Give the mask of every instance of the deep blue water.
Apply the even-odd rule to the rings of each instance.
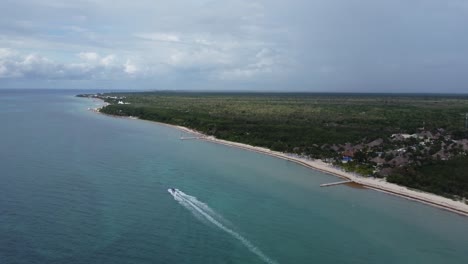
[[[337,180],[333,177],[280,159],[202,141],[179,141],[180,132],[172,128],[145,121],[109,117],[88,111],[87,107],[95,107],[99,102],[73,97],[76,91],[0,91],[0,263],[243,263],[403,263],[468,263],[468,218],[400,198],[369,190],[340,186],[320,189],[319,184]],[[182,191],[177,201],[166,190],[172,186]]]

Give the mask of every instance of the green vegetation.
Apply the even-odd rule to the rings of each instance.
[[[172,92],[148,92],[144,93],[120,93],[93,95],[102,99],[111,104],[99,110],[103,113],[120,116],[132,116],[144,119],[188,127],[221,139],[245,143],[314,158],[328,159],[350,171],[362,174],[383,177],[390,175],[389,180],[401,184],[441,194],[467,197],[468,185],[461,184],[458,189],[452,186],[454,181],[468,181],[468,175],[461,169],[455,170],[456,178],[449,178],[442,174],[438,174],[444,167],[457,166],[463,167],[463,162],[458,159],[468,151],[468,134],[464,128],[464,116],[468,111],[468,96],[400,95],[315,94],[305,93],[205,93]],[[345,155],[354,158],[349,163],[342,163],[340,158]]]
[[[120,105],[114,104],[104,108],[102,112],[115,115],[130,115],[145,119],[190,127],[210,135],[225,139],[263,146],[282,151],[297,152],[297,147],[308,154],[323,153],[313,149],[315,144],[355,142],[365,138],[377,138],[395,133],[414,133],[425,124],[428,129],[444,128],[454,130],[463,128],[463,113],[468,112],[468,99],[428,97],[389,97],[299,94],[216,94],[194,93],[137,93],[135,94],[117,94],[117,96],[125,96],[130,105]],[[106,100],[112,104],[117,100]]]
[[[354,172],[364,176],[368,176],[373,175],[375,169],[374,166],[373,166],[369,164],[363,164],[356,161],[354,161],[352,162],[346,163],[341,165],[344,170],[348,172]]]
[[[446,161],[433,161],[429,162],[423,166],[413,166],[397,169],[394,174],[391,175],[386,179],[391,182],[426,191],[435,193],[444,196],[451,197],[455,195],[459,197],[468,197],[468,157],[459,157],[454,159]]]

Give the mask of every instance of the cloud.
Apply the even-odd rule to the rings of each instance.
[[[61,51],[42,57],[50,61],[36,64],[33,68],[49,67],[43,71],[34,78],[65,78],[69,75],[67,70],[71,68],[80,73],[72,78],[107,78],[112,81],[117,75],[115,71],[134,78],[152,79],[165,75],[169,79],[182,76],[190,72],[191,76],[198,74],[197,80],[226,80],[230,72],[243,72],[243,81],[256,76],[260,72],[267,73],[269,66],[264,65],[268,58],[258,59],[256,54],[267,46],[274,50],[275,43],[262,37],[262,27],[254,26],[264,19],[262,4],[242,0],[238,1],[228,0],[222,5],[211,1],[175,1],[161,7],[158,3],[144,0],[132,5],[117,1],[113,2],[105,0],[95,3],[79,0],[70,4],[54,0],[44,2],[36,1],[30,4],[23,0],[19,0],[13,4],[13,9],[28,6],[27,16],[10,19],[17,20],[27,20],[31,27],[28,35],[18,34],[16,28],[12,28],[8,38],[2,38],[2,30],[0,26],[0,46],[14,46],[13,41],[22,44],[16,45],[20,50],[33,50],[39,54],[45,50]],[[139,32],[130,32],[126,18],[130,14],[138,11],[140,15],[136,17],[133,28],[139,28]],[[27,78],[20,64],[16,63],[14,68],[17,73],[14,78]],[[8,75],[12,79],[13,66],[4,64],[3,78]],[[64,23],[61,14],[68,14],[71,19]],[[78,60],[74,59],[65,53],[77,55]],[[59,77],[54,71],[64,72]],[[14,60],[21,61],[21,55]],[[50,16],[56,12],[59,16]],[[149,8],[155,12],[148,13]],[[268,63],[276,63],[277,59]],[[96,11],[91,12],[86,7]]]
[[[280,68],[286,66],[288,59],[288,51],[277,49],[273,43],[267,43],[256,40],[248,40],[240,41],[236,38],[230,35],[214,35],[210,33],[195,32],[184,34],[179,34],[163,32],[156,32],[154,33],[134,34],[139,38],[144,38],[146,42],[142,49],[147,50],[155,57],[153,59],[148,55],[147,60],[152,59],[159,62],[168,68],[163,70],[169,74],[196,72],[200,73],[202,78],[210,81],[215,80],[228,80],[232,81],[239,80],[245,81],[254,78],[276,71],[276,78],[283,75]],[[282,72],[287,72],[288,68],[284,68]]]
[[[167,59],[166,63],[171,66],[177,69],[178,68],[186,69],[187,68],[210,68],[222,65],[227,65],[231,63],[232,59],[229,53],[220,50],[209,48],[187,48],[183,49],[174,49],[170,54]]]
[[[124,66],[124,72],[130,75],[133,75],[138,72],[138,67],[129,60],[127,60]]]
[[[11,49],[4,48],[0,48],[0,59],[2,59],[10,57],[15,54],[14,53]]]
[[[104,66],[111,66],[115,63],[116,59],[116,57],[114,54],[110,54],[104,57],[95,52],[81,52],[77,54],[79,58],[89,63],[98,64],[100,64]]]
[[[101,64],[106,65],[104,66],[109,66],[113,64],[115,60],[116,56],[112,54],[110,55],[108,55],[101,59]]]
[[[0,78],[26,82],[31,79],[31,87],[40,79],[78,80],[106,80],[110,86],[119,85],[125,78],[135,83],[146,83],[148,87],[180,88],[207,87],[242,87],[274,89],[298,88],[302,90],[339,91],[439,91],[443,86],[445,91],[464,91],[468,85],[468,35],[464,26],[468,21],[468,4],[463,0],[444,1],[438,0],[414,1],[392,0],[377,1],[371,0],[294,0],[288,1],[268,0],[229,0],[217,1],[203,0],[141,1],[102,0],[98,1],[78,0],[73,1],[51,0],[0,1]]]
[[[99,59],[99,55],[97,53],[93,52],[82,52],[78,54],[79,57],[84,60],[91,61],[95,61]]]
[[[126,76],[134,76],[138,71],[136,64],[130,63],[128,60],[124,63],[117,62],[113,54],[103,57],[94,52],[82,52],[77,55],[82,61],[66,63],[60,63],[43,56],[35,54],[22,54],[16,51],[9,49],[0,49],[0,79],[20,79],[25,80],[32,79],[55,80],[78,80],[107,79],[120,79]]]
[[[138,33],[134,36],[147,40],[155,41],[170,42],[180,42],[180,38],[178,35],[170,33]]]
[[[264,76],[270,74],[274,72],[278,75],[284,74],[287,70],[283,68],[280,61],[281,57],[270,50],[271,49],[264,48],[259,51],[250,61],[250,63],[243,65],[239,67],[235,67],[219,72],[218,77],[224,80],[246,80],[263,75]]]

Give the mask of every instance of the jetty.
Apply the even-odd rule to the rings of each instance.
[[[180,140],[188,140],[203,139],[207,137],[205,136],[194,136],[192,137],[180,137]]]
[[[351,180],[344,180],[346,181],[333,182],[331,183],[321,184],[320,187],[328,187],[337,185],[349,183],[354,182]]]

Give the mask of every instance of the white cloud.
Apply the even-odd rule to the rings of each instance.
[[[80,52],[78,55],[79,58],[89,63],[98,64],[100,64],[104,66],[112,66],[116,61],[116,55],[112,54],[106,55],[108,56],[103,57],[99,54],[95,52]]]
[[[286,63],[281,61],[281,57],[277,54],[269,49],[264,48],[259,51],[251,58],[247,64],[239,65],[238,67],[234,67],[223,70],[218,73],[218,78],[224,80],[246,80],[254,78],[263,75],[267,74],[276,73],[276,76],[280,75],[285,73],[284,65],[282,65]]]
[[[180,72],[198,72],[203,75],[200,77],[211,80],[215,79],[222,80],[247,80],[276,71],[280,72],[279,67],[284,66],[282,62],[286,61],[284,53],[272,52],[274,45],[251,39],[240,41],[232,36],[224,34],[215,34],[199,32],[193,32],[189,34],[184,34],[183,38],[178,35],[156,32],[158,33],[134,34],[143,39],[155,41],[142,44],[141,50],[148,51],[148,56],[145,56],[144,60],[150,60],[158,62],[168,67],[169,74]],[[177,41],[168,41],[170,38]]]
[[[101,63],[106,66],[109,66],[113,64],[115,60],[115,55],[111,54],[112,55],[109,55],[101,59]]]
[[[169,56],[166,62],[173,67],[178,68],[203,68],[212,67],[231,64],[232,59],[229,54],[222,51],[210,48],[186,48],[184,49],[175,49],[171,51]]]
[[[15,53],[10,49],[4,48],[0,48],[0,59],[9,57],[13,55]]]
[[[19,56],[14,52],[8,56],[0,58],[0,65],[1,71],[0,78],[11,78],[32,77],[41,76],[46,73],[54,71],[55,65],[49,60],[45,58],[35,54],[29,54],[25,56]]]
[[[130,75],[133,75],[138,72],[138,67],[129,60],[128,59],[124,65],[124,72]]]
[[[35,52],[47,52],[49,74],[35,74],[36,78],[64,78],[71,75],[70,68],[77,72],[72,78],[119,78],[123,76],[137,78],[158,79],[163,76],[173,80],[187,73],[194,78],[210,80],[219,79],[223,72],[235,71],[244,72],[244,79],[257,76],[260,69],[253,69],[255,63],[268,63],[255,58],[259,50],[268,47],[274,48],[275,43],[264,38],[263,21],[265,17],[262,5],[245,0],[227,0],[221,4],[209,0],[185,1],[176,0],[161,6],[157,1],[143,0],[132,4],[119,1],[115,2],[108,0],[92,2],[78,0],[72,3],[53,0],[51,4],[44,4],[38,0],[32,4],[25,0],[18,0],[18,6],[28,7],[32,15],[15,18],[29,21],[38,26],[31,29],[31,34],[12,34],[0,28],[0,47],[14,47],[24,53]],[[20,73],[16,78],[28,78],[18,65],[15,70]],[[1,71],[4,79],[7,72],[12,72],[13,67],[10,65]],[[132,24],[129,28],[129,14],[140,14],[132,18]],[[128,31],[138,27],[136,32]],[[36,69],[42,67],[35,64]],[[246,74],[251,71],[256,74]]]
[[[102,57],[98,54],[94,52],[82,52],[77,55],[82,60],[78,62],[61,63],[45,57],[35,54],[27,54],[23,55],[13,50],[5,49],[0,49],[0,78],[23,79],[68,80],[81,79],[85,80],[100,79],[116,79],[123,78],[127,75],[135,76],[138,71],[137,65],[127,60],[125,63],[120,63],[116,60],[116,56],[112,54]]]
[[[147,40],[155,41],[170,42],[180,42],[180,38],[178,35],[171,33],[139,33],[135,34],[136,37],[141,38]]]
[[[82,52],[78,54],[79,57],[84,60],[91,61],[96,61],[98,60],[100,56],[97,53],[93,52]]]
[[[203,38],[195,38],[194,42],[197,44],[206,45],[212,45],[215,44],[211,41],[207,39]]]
[[[0,1],[0,47],[9,49],[0,49],[0,78],[41,78],[102,79],[111,80],[125,78],[134,81],[158,82],[167,76],[167,83],[174,80],[190,87],[195,79],[201,86],[219,81],[234,88],[239,80],[242,84],[263,82],[285,87],[292,83],[299,83],[305,87],[337,88],[344,86],[361,90],[372,89],[378,84],[384,87],[413,85],[422,91],[427,87],[436,90],[441,86],[465,91],[468,81],[468,77],[465,73],[468,65],[468,35],[464,26],[468,20],[466,0],[388,1],[359,0],[355,1],[298,0],[294,1],[240,0],[179,0],[165,1],[143,0],[136,1],[106,0],[93,1],[85,0],[66,1],[60,0],[17,0],[13,1]],[[26,58],[30,53],[42,54],[35,57]],[[437,66],[427,66],[426,58],[433,60],[428,64]],[[400,65],[393,68],[385,65]],[[282,77],[283,83],[277,82]]]

